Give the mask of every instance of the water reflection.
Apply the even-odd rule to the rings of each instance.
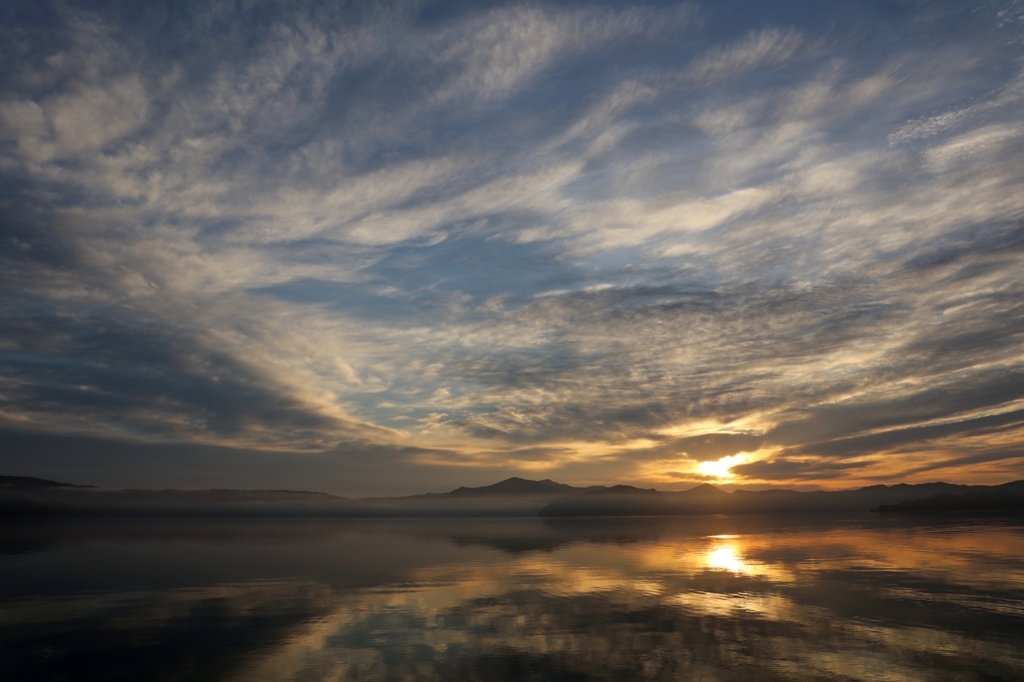
[[[737,556],[736,549],[731,546],[721,546],[714,549],[708,553],[706,561],[708,567],[715,569],[726,570],[735,573],[742,573],[746,572],[746,566],[741,559]]]
[[[99,522],[0,530],[0,656],[6,679],[441,680],[809,680],[1024,680],[1024,535],[1020,526],[1003,521],[946,523],[850,518],[811,522],[780,517],[763,519],[719,518],[615,522],[526,520],[418,522]]]

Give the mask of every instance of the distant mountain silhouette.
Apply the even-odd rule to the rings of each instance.
[[[661,493],[653,489],[643,489],[621,484],[605,488],[587,491],[551,503],[540,510],[539,515],[543,517],[576,516],[654,516],[671,514],[671,508]]]
[[[942,494],[951,495],[980,491],[999,490],[1003,492],[1024,495],[1024,480],[994,487],[956,485],[946,483],[878,485],[852,490],[802,492],[778,489],[759,491],[736,490],[730,494],[706,483],[685,491],[660,493],[668,509],[652,506],[644,507],[638,503],[633,507],[601,498],[589,499],[584,503],[581,497],[558,500],[541,510],[541,516],[600,516],[669,514],[674,515],[847,512],[866,511],[885,505],[894,505],[910,499]]]
[[[648,496],[661,494],[655,489],[645,489],[623,484],[616,484],[616,485],[593,490],[585,493],[590,496],[612,496],[635,495]]]
[[[299,491],[214,489],[208,490],[109,490],[89,486],[52,485],[0,488],[0,516],[301,516],[335,515],[328,512],[339,509],[348,501],[325,493]]]
[[[351,499],[318,492],[275,490],[110,490],[65,484],[38,478],[0,476],[0,516],[172,516],[368,518],[391,517],[495,517],[667,516],[672,515],[850,512],[857,511],[1014,511],[1024,506],[1024,480],[996,486],[970,486],[945,483],[878,485],[853,490],[805,492],[778,490],[727,492],[707,483],[684,491],[664,492],[625,485],[576,487],[546,479],[538,481],[514,477],[492,485],[404,497]]]
[[[80,486],[32,477],[16,476],[0,476],[0,489],[10,489],[27,490],[45,488],[67,487],[68,488],[91,488],[94,486]]]
[[[973,490],[961,495],[950,493],[940,493],[925,497],[908,500],[895,504],[880,505],[871,511],[887,513],[926,512],[1024,512],[1024,496],[1000,487],[986,490]]]
[[[461,498],[497,496],[508,496],[565,495],[588,490],[588,488],[579,488],[545,479],[537,481],[516,477],[512,477],[491,485],[473,488],[467,487],[460,487],[447,493],[431,493],[409,496],[413,498]]]
[[[0,489],[0,516],[158,516],[374,518],[381,517],[501,517],[534,516],[550,501],[589,490],[547,480],[535,481],[514,477],[493,485],[476,488],[462,487],[447,493],[417,495],[404,497],[351,499],[318,492],[279,490],[111,490],[79,488],[57,484],[51,486],[11,485]]]
[[[718,497],[724,495],[728,495],[729,493],[708,483],[704,483],[682,492],[684,494],[691,496],[709,496]]]

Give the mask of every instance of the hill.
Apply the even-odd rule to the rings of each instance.
[[[77,486],[70,484],[32,477],[18,476],[0,476],[0,490],[8,489],[21,490],[27,490],[64,487],[69,488],[91,488],[94,486]]]
[[[998,488],[983,490],[973,490],[961,495],[950,493],[939,493],[934,495],[908,500],[894,504],[881,505],[871,510],[884,513],[906,513],[919,512],[937,513],[952,512],[993,513],[1024,512],[1024,494],[1015,494],[1012,489]]]
[[[575,516],[643,516],[670,515],[672,511],[663,494],[653,489],[642,489],[625,485],[616,485],[611,487],[587,491],[550,503],[539,511],[541,517]]]
[[[454,499],[477,498],[500,496],[504,497],[515,496],[536,496],[555,497],[569,495],[587,490],[589,488],[579,488],[545,479],[538,481],[516,477],[512,477],[491,485],[473,488],[469,487],[461,487],[446,493],[431,493],[409,496],[403,499]]]

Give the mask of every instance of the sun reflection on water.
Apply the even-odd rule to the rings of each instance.
[[[707,566],[713,569],[724,570],[734,573],[745,573],[747,568],[745,564],[732,546],[719,546],[708,553],[706,560]]]
[[[647,680],[703,679],[718,682],[739,679],[917,680],[950,668],[950,679],[1024,679],[1020,624],[1024,618],[1024,530],[1018,525],[971,525],[851,527],[821,524],[733,530],[739,521],[704,520],[707,526],[691,529],[697,521],[682,519],[673,526],[635,526],[639,532],[608,537],[607,530],[553,547],[508,551],[490,547],[424,544],[401,572],[371,584],[350,586],[341,579],[261,579],[147,593],[132,591],[73,600],[0,602],[0,641],[49,623],[32,642],[60,628],[99,628],[106,638],[140,627],[173,643],[181,627],[208,634],[248,627],[271,644],[238,651],[229,682],[285,682],[353,679],[382,682],[395,679],[510,680],[494,671],[527,669],[539,679],[605,678],[611,669],[623,680],[641,670]],[[348,525],[329,540],[341,567],[369,538],[390,557],[413,541],[408,532],[382,535],[380,525]],[[278,551],[260,540],[246,540],[246,551]],[[282,626],[263,626],[267,613],[290,619]],[[532,532],[566,532],[566,526],[532,526]],[[115,607],[130,619],[105,619]],[[959,625],[939,631],[933,623],[945,620]],[[856,599],[835,599],[837,587]],[[298,567],[313,570],[323,562],[318,559]]]

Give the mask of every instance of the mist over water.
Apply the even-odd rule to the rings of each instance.
[[[864,514],[813,518],[794,516],[595,519],[424,519],[410,520],[122,519],[19,522],[0,531],[0,668],[9,680],[1024,680],[1024,527],[1019,520],[886,518]]]

